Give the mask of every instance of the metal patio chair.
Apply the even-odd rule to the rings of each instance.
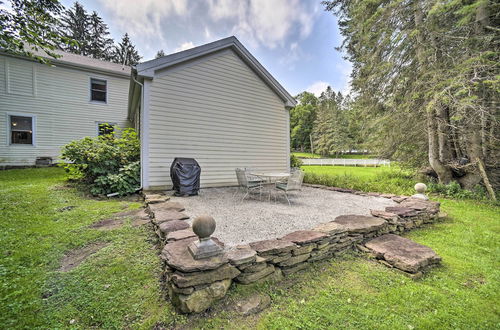
[[[236,168],[235,170],[239,188],[247,191],[242,199],[242,202],[250,193],[258,190],[261,197],[262,193],[262,184],[263,180],[261,178],[251,175],[246,169]],[[234,197],[236,193],[232,196]]]
[[[288,192],[293,191],[297,191],[301,190],[304,177],[305,173],[304,172],[300,170],[295,170],[297,171],[293,171],[287,181],[288,182],[276,182],[275,188],[280,191],[283,191],[289,205],[292,205],[288,196]]]

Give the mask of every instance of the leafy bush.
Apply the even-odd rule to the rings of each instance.
[[[101,195],[113,193],[124,195],[135,192],[140,185],[140,146],[137,134],[134,129],[128,128],[121,131],[121,134],[117,135],[114,132],[96,137],[87,137],[80,140],[73,141],[62,148],[62,157],[67,163],[61,164],[69,174],[70,178],[83,184],[94,195]]]
[[[290,166],[293,168],[298,168],[303,164],[301,160],[293,154],[291,152],[290,157]]]
[[[461,187],[457,182],[454,181],[446,185],[432,182],[428,184],[428,188],[429,192],[436,193],[447,197],[459,199],[477,199],[481,200],[487,198],[486,192],[483,186],[477,185],[472,191],[463,189]]]

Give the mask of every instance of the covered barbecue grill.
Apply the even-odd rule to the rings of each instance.
[[[200,187],[200,180],[201,168],[198,163],[194,158],[175,158],[171,165],[170,170],[170,176],[173,184],[173,188],[176,196],[190,196],[197,195]]]

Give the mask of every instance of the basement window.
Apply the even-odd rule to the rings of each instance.
[[[25,116],[18,116],[10,115],[10,144],[15,144],[34,145],[33,128],[33,117]]]
[[[116,125],[116,123],[100,122],[98,122],[97,125],[98,136],[106,135],[111,134],[114,132],[114,128]]]
[[[91,87],[90,85],[91,90],[90,91],[90,100],[95,102],[99,102],[106,103],[107,101],[107,82],[106,80],[91,78],[90,83]]]

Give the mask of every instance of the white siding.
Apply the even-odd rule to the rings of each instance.
[[[149,128],[147,132],[149,139],[147,181],[149,188],[171,186],[169,167],[175,157],[194,157],[202,166],[201,187],[235,185],[236,179],[234,171],[236,167],[250,167],[264,171],[288,171],[288,112],[285,108],[284,103],[232,50],[226,50],[221,52],[158,74],[152,81],[149,96]]]
[[[33,165],[37,157],[48,157],[57,158],[62,146],[73,140],[88,136],[97,136],[96,122],[113,122],[122,127],[128,126],[127,115],[127,105],[129,80],[128,76],[120,77],[59,66],[53,67],[26,60],[4,56],[0,55],[0,166],[13,165]],[[9,145],[9,128],[8,117],[9,113],[36,115],[36,146],[26,145]],[[107,104],[95,103],[90,102],[89,86],[91,77],[107,80],[108,100]]]

